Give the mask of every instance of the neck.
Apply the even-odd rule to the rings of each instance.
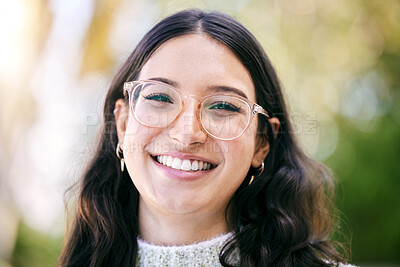
[[[225,219],[225,210],[221,209],[218,213],[214,213],[200,212],[180,214],[181,213],[166,213],[153,208],[146,204],[142,197],[139,202],[139,219],[140,235],[142,239],[149,243],[160,245],[182,245],[200,242],[225,233],[229,232]]]

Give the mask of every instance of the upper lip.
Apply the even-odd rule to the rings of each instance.
[[[215,166],[218,165],[217,163],[211,160],[195,155],[188,154],[184,154],[179,152],[165,152],[161,153],[152,153],[150,154],[154,157],[164,155],[170,156],[181,159],[182,160],[188,159],[189,160],[198,160],[210,163]]]

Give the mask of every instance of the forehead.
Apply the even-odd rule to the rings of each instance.
[[[190,34],[171,39],[160,46],[153,54],[143,67],[140,73],[139,79],[143,80],[155,78],[164,78],[175,82],[177,87],[186,93],[201,95],[207,94],[206,88],[211,88],[217,86],[228,86],[242,90],[250,100],[255,101],[255,95],[254,86],[250,74],[233,52],[225,45],[205,34]]]

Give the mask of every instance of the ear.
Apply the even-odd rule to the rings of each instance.
[[[123,146],[125,133],[127,125],[129,114],[129,109],[127,105],[125,100],[121,99],[118,99],[115,104],[115,108],[113,112],[115,117],[116,127],[118,139],[119,144],[122,149]]]
[[[280,123],[279,119],[275,117],[271,118],[270,117],[269,121],[274,131],[274,138],[276,138],[279,131]]]
[[[255,152],[253,156],[252,163],[251,162],[252,167],[256,168],[260,167],[262,163],[267,156],[269,152],[270,146],[269,148],[269,144],[267,141],[263,142],[264,141],[259,141],[258,143],[257,141],[257,146]],[[280,122],[278,118],[274,117],[275,118],[270,118],[269,121],[274,131],[274,138],[276,138],[279,130]]]

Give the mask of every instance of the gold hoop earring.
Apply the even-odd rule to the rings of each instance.
[[[121,172],[124,172],[124,168],[125,164],[123,156],[121,158],[120,152],[123,155],[123,150],[120,148],[119,143],[118,141],[116,148],[116,154],[119,159],[120,159],[121,167]]]
[[[263,161],[261,165],[257,170],[258,174],[256,176],[252,175],[250,180],[249,185],[252,183],[255,177],[258,177],[263,173],[264,169],[264,163]]]

